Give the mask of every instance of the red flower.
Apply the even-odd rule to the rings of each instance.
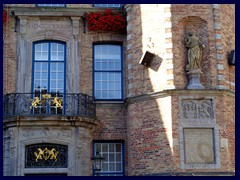
[[[6,11],[3,11],[3,24],[6,25],[8,20],[7,13]]]
[[[88,29],[93,31],[102,30],[108,31],[125,32],[126,30],[126,18],[120,13],[114,13],[110,10],[112,9],[107,9],[103,12],[98,12],[94,13],[92,12],[85,15],[86,17],[88,28]]]

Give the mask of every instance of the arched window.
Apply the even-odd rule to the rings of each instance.
[[[33,75],[32,90],[35,96],[42,98],[42,94],[50,94],[51,98],[58,97],[63,97],[65,90],[65,82],[66,52],[66,44],[62,42],[56,41],[43,41],[39,42],[35,42],[33,46]],[[47,113],[55,114],[59,114],[59,110],[53,107],[49,109],[45,106],[42,106],[40,109]],[[51,107],[51,102],[50,105]]]

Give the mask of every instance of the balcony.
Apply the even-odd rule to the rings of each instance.
[[[42,93],[13,93],[4,95],[3,100],[3,117],[5,118],[17,116],[77,116],[85,118],[95,118],[96,116],[94,98],[88,95],[79,93],[78,94],[74,93],[48,93],[50,94]]]

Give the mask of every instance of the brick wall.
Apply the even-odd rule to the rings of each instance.
[[[14,19],[11,14],[11,9],[8,8],[7,10],[6,8],[8,20],[6,24],[3,27],[3,33],[4,31],[3,38],[3,49],[4,47],[3,56],[4,59],[3,64],[3,83],[4,81],[3,92],[4,94],[16,92],[16,73],[17,59],[16,54],[17,50],[16,48],[17,34],[15,31],[15,23]]]
[[[129,168],[129,175],[139,175],[162,172],[172,172],[174,165],[173,161],[172,146],[172,134],[171,111],[171,97],[164,97],[166,98],[153,99],[149,98],[143,99],[139,99],[136,101],[130,101],[130,104],[128,106],[128,136]]]
[[[217,52],[219,55],[217,56],[218,68],[218,75],[217,79],[218,79],[219,88],[228,89],[235,91],[235,66],[229,65],[228,64],[228,56],[231,51],[235,49],[235,5],[221,4],[217,6],[215,6],[216,18],[215,17],[216,24],[219,23],[219,29],[215,30],[217,44],[218,44],[217,48]]]

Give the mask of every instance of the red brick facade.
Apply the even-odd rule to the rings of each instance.
[[[91,133],[88,138],[89,153],[92,149],[91,143],[95,140],[120,140],[124,142],[124,159],[125,175],[190,175],[207,174],[218,175],[235,173],[235,66],[228,65],[228,54],[235,49],[235,5],[220,4],[127,4],[123,6],[127,15],[127,33],[123,34],[112,32],[94,32],[87,29],[85,33],[83,20],[79,17],[79,34],[74,37],[66,33],[63,38],[69,39],[70,49],[76,43],[78,55],[72,57],[79,57],[79,86],[81,92],[93,96],[93,44],[101,42],[114,42],[121,43],[123,48],[123,85],[124,96],[123,101],[96,101],[96,124],[87,131]],[[31,5],[17,5],[13,4],[4,8],[8,11],[9,20],[4,28],[4,35],[3,88],[4,94],[17,92],[17,85],[19,50],[21,39],[19,21],[10,11],[14,12],[20,7],[35,7]],[[204,164],[190,165],[186,163],[184,152],[184,128],[208,128],[213,130],[214,146],[215,162],[208,166]],[[187,62],[187,50],[184,44],[184,36],[189,32],[194,33],[205,46],[201,65],[202,69],[201,82],[205,90],[187,90],[188,78],[185,69]],[[185,101],[201,102],[203,99],[213,104],[207,108],[213,111],[213,117],[203,119],[207,122],[199,123],[192,123],[184,116],[185,110],[183,105]],[[96,11],[91,4],[68,4],[69,14],[79,8],[83,14],[85,10]],[[145,50],[155,54],[149,66],[138,64]],[[88,171],[89,161],[85,159],[86,170],[81,175],[92,175]],[[69,17],[73,18],[70,14],[60,20],[72,23]],[[33,16],[40,21],[45,21],[44,17]],[[32,20],[32,16],[26,17],[28,23]],[[27,28],[26,33],[31,40],[30,32]],[[89,127],[82,124],[81,128]],[[21,20],[25,16],[18,16]]]

